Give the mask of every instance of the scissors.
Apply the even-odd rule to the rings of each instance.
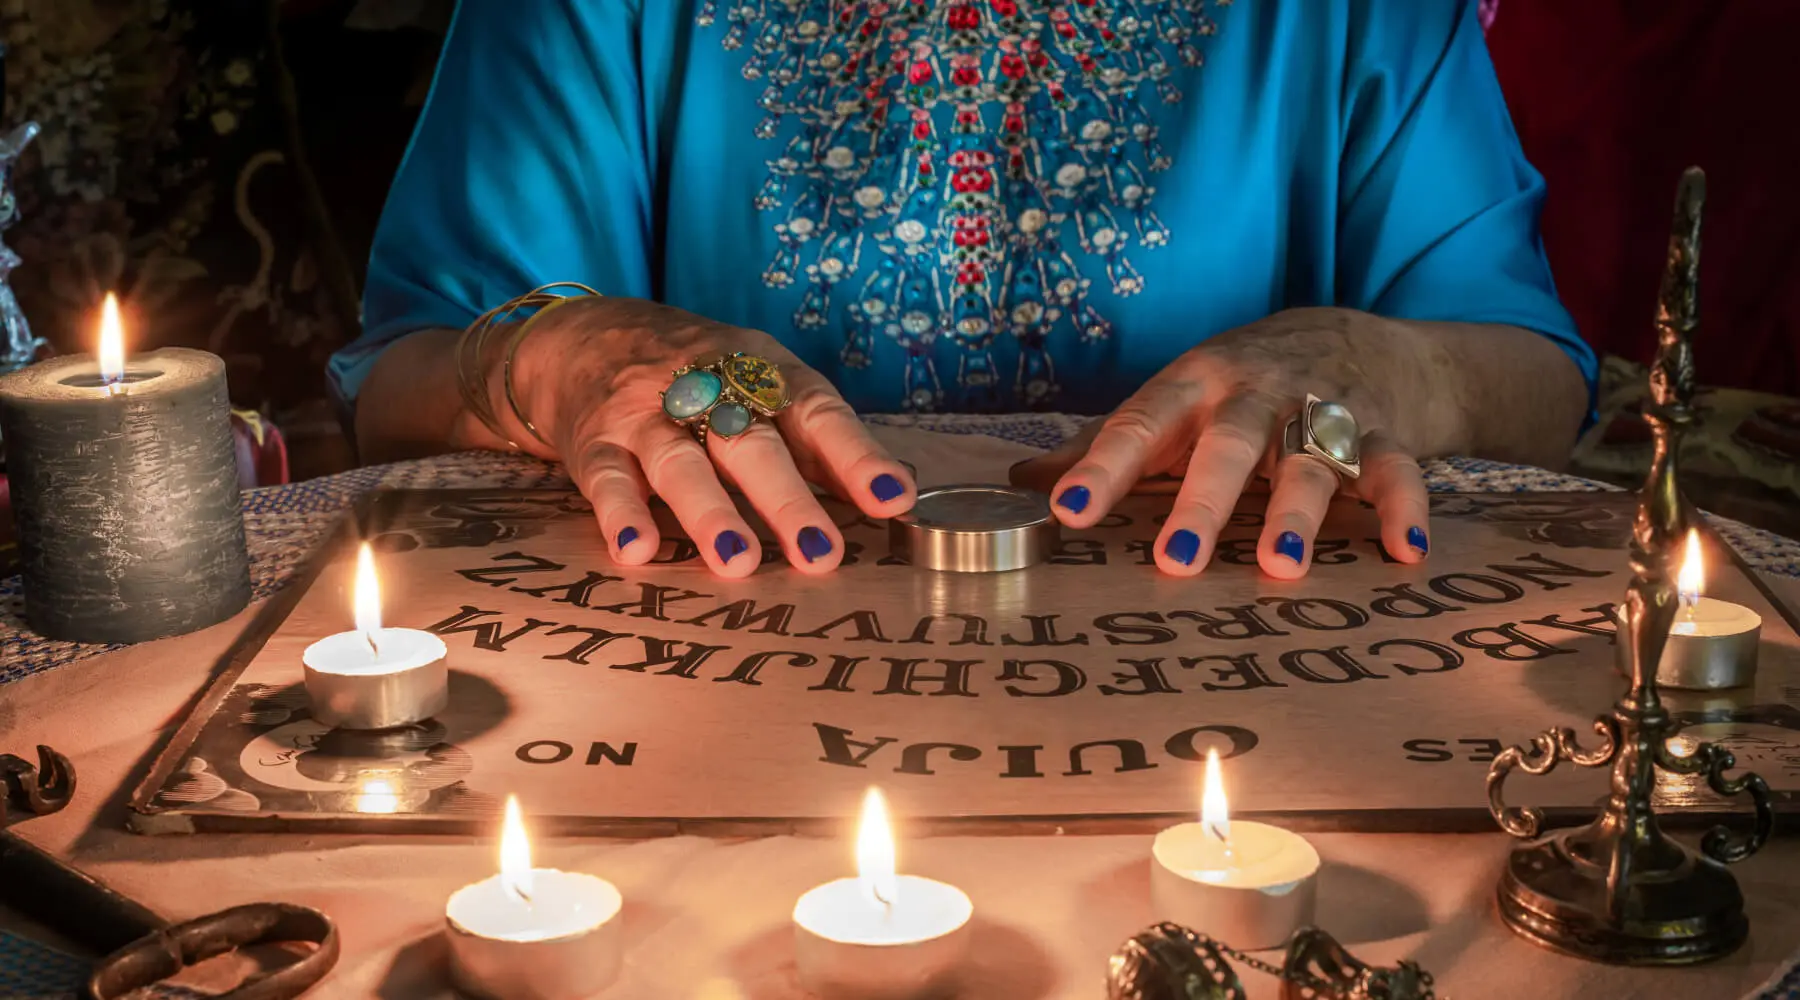
[[[91,1000],[114,1000],[178,975],[186,968],[226,953],[255,946],[290,943],[312,946],[296,960],[250,977],[228,992],[216,995],[222,1000],[291,1000],[313,987],[335,964],[341,947],[334,925],[325,914],[307,907],[282,903],[247,904],[181,923],[171,923],[153,911],[4,828],[21,819],[58,812],[72,800],[76,782],[74,768],[65,756],[40,744],[37,766],[11,754],[0,754],[0,901],[29,917],[107,955],[96,966],[86,989]]]

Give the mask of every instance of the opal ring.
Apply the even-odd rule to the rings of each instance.
[[[790,403],[787,385],[778,365],[760,357],[740,352],[727,355],[712,352],[672,372],[672,381],[662,395],[662,410],[670,420],[689,428],[703,444],[709,433],[732,439],[746,431],[757,417],[772,418]]]
[[[1301,411],[1289,420],[1284,428],[1279,457],[1285,459],[1294,455],[1305,455],[1319,460],[1346,479],[1354,480],[1360,476],[1360,428],[1354,416],[1341,404],[1322,400],[1309,394]]]

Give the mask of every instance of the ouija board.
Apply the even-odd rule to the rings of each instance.
[[[132,799],[132,826],[141,832],[311,829],[422,832],[482,829],[511,792],[547,831],[623,834],[764,832],[836,824],[877,783],[916,828],[987,831],[1147,829],[1194,813],[1205,750],[1221,750],[1234,814],[1275,817],[1293,827],[1368,830],[1488,830],[1487,765],[1502,748],[1559,724],[1581,732],[1623,692],[1611,632],[1629,573],[1626,549],[1636,498],[1627,494],[1434,495],[1431,557],[1418,566],[1386,558],[1372,510],[1341,500],[1325,523],[1308,577],[1274,581],[1254,565],[1262,499],[1247,500],[1203,575],[1182,581],[1156,572],[1149,553],[1169,497],[1132,496],[1094,530],[1067,533],[1050,564],[1002,575],[917,570],[888,556],[886,525],[835,504],[849,554],[836,574],[806,577],[777,560],[737,582],[712,576],[670,520],[656,561],[633,569],[610,561],[585,500],[568,492],[417,491],[375,494],[238,643]],[[388,624],[432,629],[450,646],[451,701],[437,720],[386,732],[333,731],[308,717],[300,653],[314,639],[349,627],[353,537],[368,536],[378,549]],[[1718,740],[1770,783],[1780,812],[1800,812],[1800,644],[1794,620],[1716,538],[1707,539],[1710,595],[1749,605],[1765,621],[1754,689],[1666,696],[1688,739]],[[1588,814],[1607,791],[1605,772],[1568,766],[1510,783],[1510,795],[1565,821]],[[1676,777],[1657,788],[1667,823],[1710,821],[1745,807]]]

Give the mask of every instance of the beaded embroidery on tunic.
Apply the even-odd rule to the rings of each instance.
[[[1231,0],[722,0],[702,0],[696,20],[712,26],[724,7],[726,49],[748,48],[743,76],[764,83],[757,136],[774,139],[791,118],[799,127],[773,161],[755,206],[776,215],[779,250],[762,275],[771,288],[807,283],[793,322],[800,330],[825,327],[840,308],[846,366],[867,367],[884,337],[906,354],[904,409],[917,412],[941,409],[947,398],[932,355],[940,337],[957,346],[956,409],[1040,408],[1058,392],[1049,346],[1065,338],[1103,339],[1113,328],[1093,304],[1075,253],[1097,258],[1114,293],[1131,296],[1144,285],[1126,250],[1166,245],[1170,234],[1152,208],[1152,175],[1170,166],[1145,98],[1178,103],[1177,68],[1201,65],[1200,41],[1216,30],[1205,9]],[[1016,338],[1021,356],[1009,392],[992,354],[1000,336]]]

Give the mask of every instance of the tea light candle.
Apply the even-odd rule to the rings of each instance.
[[[1175,922],[1240,949],[1251,950],[1281,946],[1298,927],[1312,923],[1316,897],[1316,876],[1321,863],[1317,852],[1303,837],[1269,824],[1230,820],[1216,751],[1209,751],[1206,762],[1200,822],[1180,824],[1158,833],[1153,844],[1152,896],[1157,918]]]
[[[0,438],[4,438],[28,624],[42,636],[69,641],[131,643],[193,631],[228,619],[248,605],[251,589],[223,361],[204,351],[167,348],[126,359],[118,301],[109,294],[102,310],[99,354],[57,357],[0,377]]]
[[[446,918],[454,985],[466,995],[497,1000],[578,1000],[596,995],[616,980],[622,963],[621,894],[611,883],[591,875],[532,867],[529,843],[516,797],[509,796],[506,804],[499,874],[456,891],[447,901]]]
[[[334,634],[309,645],[302,654],[305,682],[315,721],[342,729],[383,729],[425,720],[443,710],[448,703],[447,647],[440,637],[418,629],[382,627],[379,588],[372,551],[366,542],[360,548],[354,586],[355,630]]]
[[[864,798],[856,846],[858,876],[829,882],[811,889],[798,900],[793,913],[797,968],[801,986],[821,1000],[913,1000],[941,996],[954,989],[956,975],[967,951],[972,902],[959,888],[930,879],[897,874],[895,843],[883,796],[872,787]]]
[[[1736,603],[1702,596],[1704,585],[1704,564],[1698,532],[1689,530],[1684,559],[1676,581],[1681,601],[1656,672],[1659,686],[1688,690],[1714,690],[1747,686],[1754,683],[1760,639],[1761,618],[1754,611]]]

